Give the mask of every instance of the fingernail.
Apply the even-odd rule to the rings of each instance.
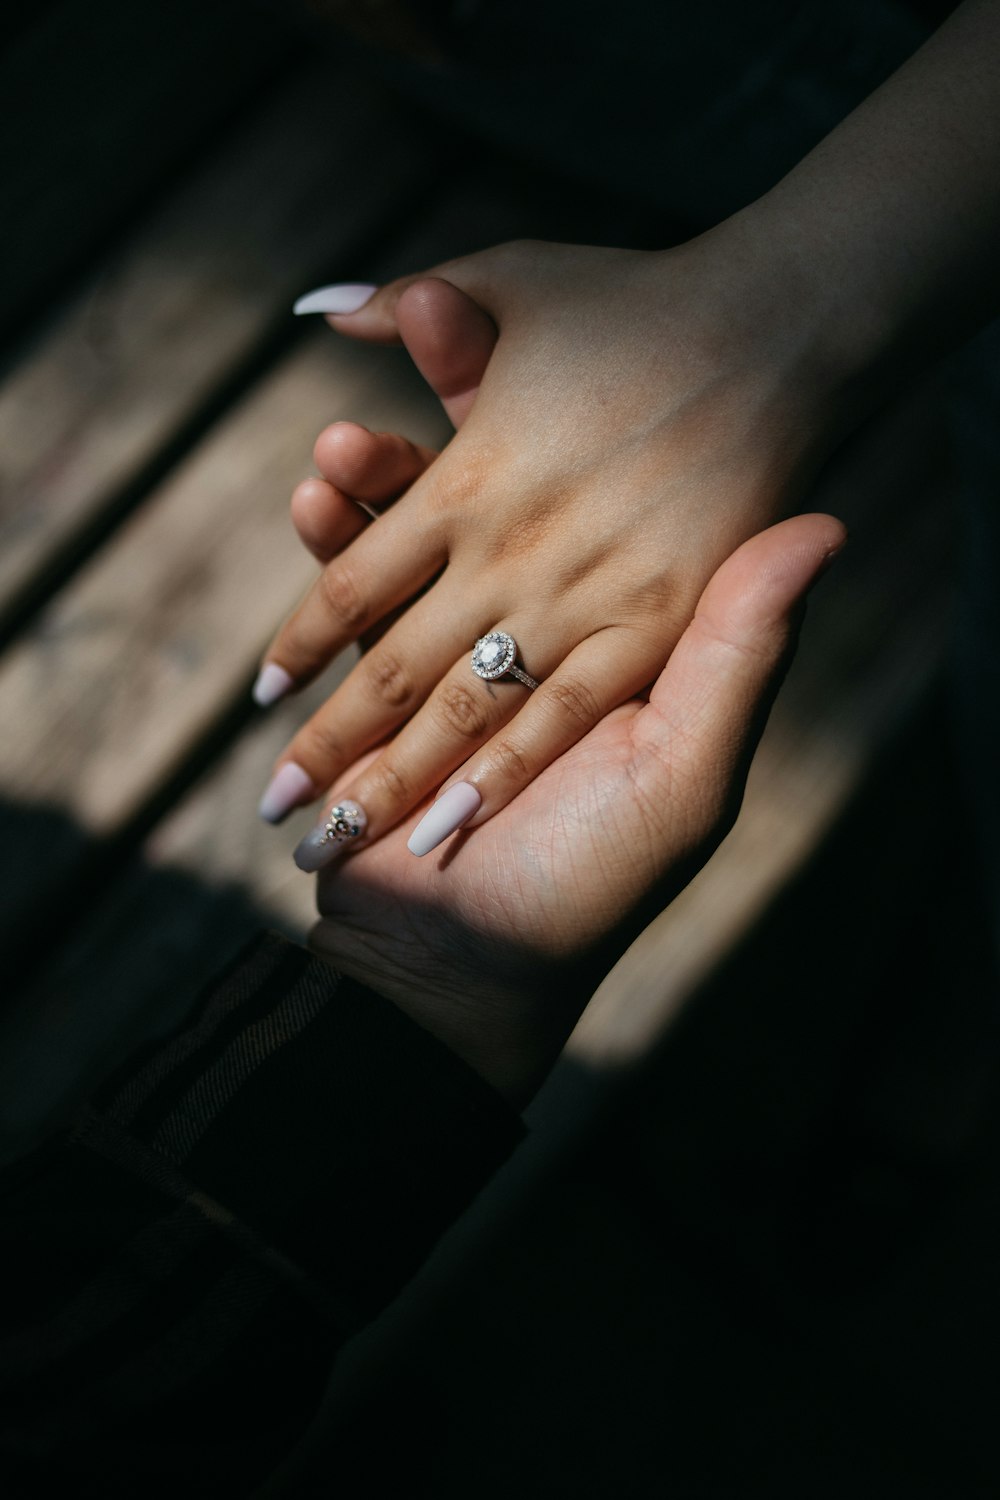
[[[821,577],[830,569],[843,552],[847,544],[847,537],[843,542],[826,553],[821,560],[813,581],[817,581]]]
[[[317,313],[351,314],[362,308],[378,290],[377,286],[369,284],[336,284],[313,290],[297,299],[293,307],[293,314],[298,315]]]
[[[480,808],[482,799],[475,787],[467,783],[458,783],[451,787],[430,807],[411,834],[406,847],[415,855],[422,856],[430,852],[471,817]]]
[[[275,663],[268,663],[260,671],[252,689],[252,697],[258,705],[264,707],[269,706],[284,696],[294,686],[294,679],[288,671]]]
[[[275,824],[281,821],[293,807],[303,801],[310,800],[316,791],[311,778],[301,766],[294,762],[285,762],[272,777],[259,803],[259,816],[266,822]]]
[[[332,807],[323,822],[316,826],[299,844],[293,854],[294,863],[302,870],[308,873],[314,872],[328,864],[342,853],[345,847],[363,835],[367,826],[367,817],[360,805],[353,801],[345,800]]]

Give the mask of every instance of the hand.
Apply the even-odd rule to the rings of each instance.
[[[457,1052],[517,1106],[526,1102],[548,1071],[594,988],[639,930],[703,864],[736,816],[751,755],[792,650],[806,592],[844,542],[843,526],[829,516],[810,515],[783,522],[744,544],[715,574],[647,702],[631,701],[609,715],[473,836],[462,834],[434,860],[412,860],[399,827],[320,874],[319,903],[323,918],[311,935],[313,949],[400,1006]],[[364,773],[351,767],[346,782]]]
[[[403,339],[462,429],[440,458],[375,525],[350,535],[266,655],[288,683],[303,683],[348,641],[408,603],[409,607],[285,750],[277,769],[294,763],[301,801],[316,795],[367,749],[396,736],[345,792],[366,814],[369,841],[393,827],[447,777],[469,788],[459,809],[473,826],[485,822],[606,715],[654,679],[690,618],[706,579],[735,546],[791,508],[834,439],[835,416],[823,406],[823,373],[810,371],[803,335],[776,290],[763,286],[738,236],[730,229],[663,255],[528,244],[511,245],[441,267],[440,276],[388,286],[356,313],[330,319],[360,338]],[[534,694],[511,680],[483,683],[469,669],[471,645],[496,626],[517,641],[524,669],[542,682]],[[329,474],[338,429],[329,429],[316,446],[320,468]],[[329,857],[342,845],[316,840],[312,853]]]

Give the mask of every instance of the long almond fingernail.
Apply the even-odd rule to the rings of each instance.
[[[466,822],[480,808],[482,799],[477,789],[469,783],[457,783],[451,787],[430,807],[411,834],[407,844],[408,850],[419,857],[430,852]]]
[[[259,706],[266,707],[278,701],[294,686],[294,679],[287,670],[275,663],[267,663],[260,671],[252,689],[252,697]]]
[[[311,799],[318,792],[310,776],[299,764],[290,761],[281,766],[271,779],[259,803],[259,815],[264,821],[274,824],[279,823],[296,806]]]
[[[294,851],[293,858],[297,867],[309,874],[325,866],[340,855],[345,848],[363,835],[367,827],[367,817],[360,805],[350,800],[343,800],[330,809],[324,821],[305,836]]]
[[[293,307],[293,314],[298,315],[317,313],[349,314],[358,311],[368,302],[378,289],[374,284],[332,284],[316,289],[298,298]]]

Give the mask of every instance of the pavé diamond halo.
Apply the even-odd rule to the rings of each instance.
[[[532,690],[538,686],[538,682],[516,665],[517,646],[511,635],[499,630],[495,630],[486,634],[475,643],[471,658],[472,670],[484,680],[491,681],[510,675]]]

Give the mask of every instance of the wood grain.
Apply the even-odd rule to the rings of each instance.
[[[186,461],[39,619],[0,665],[0,692],[18,732],[0,741],[0,794],[14,802],[56,810],[69,821],[66,836],[49,854],[63,870],[83,838],[113,836],[209,728],[248,676],[272,631],[314,575],[315,565],[293,537],[287,515],[289,489],[309,467],[312,442],[327,421],[348,413],[362,421],[410,430],[424,440],[441,432],[432,407],[401,351],[368,349],[337,341],[324,326],[311,329],[300,346],[277,366]],[[36,880],[21,882],[5,913],[40,897],[47,873],[35,863]]]
[[[261,346],[275,327],[290,329],[293,296],[319,281],[366,271],[356,261],[373,237],[429,184],[439,171],[417,133],[400,129],[377,94],[339,79],[334,88],[323,67],[301,70],[233,141],[207,154],[202,167],[129,235],[79,295],[56,317],[0,390],[0,617],[11,609],[52,561],[72,546],[157,461]]]

